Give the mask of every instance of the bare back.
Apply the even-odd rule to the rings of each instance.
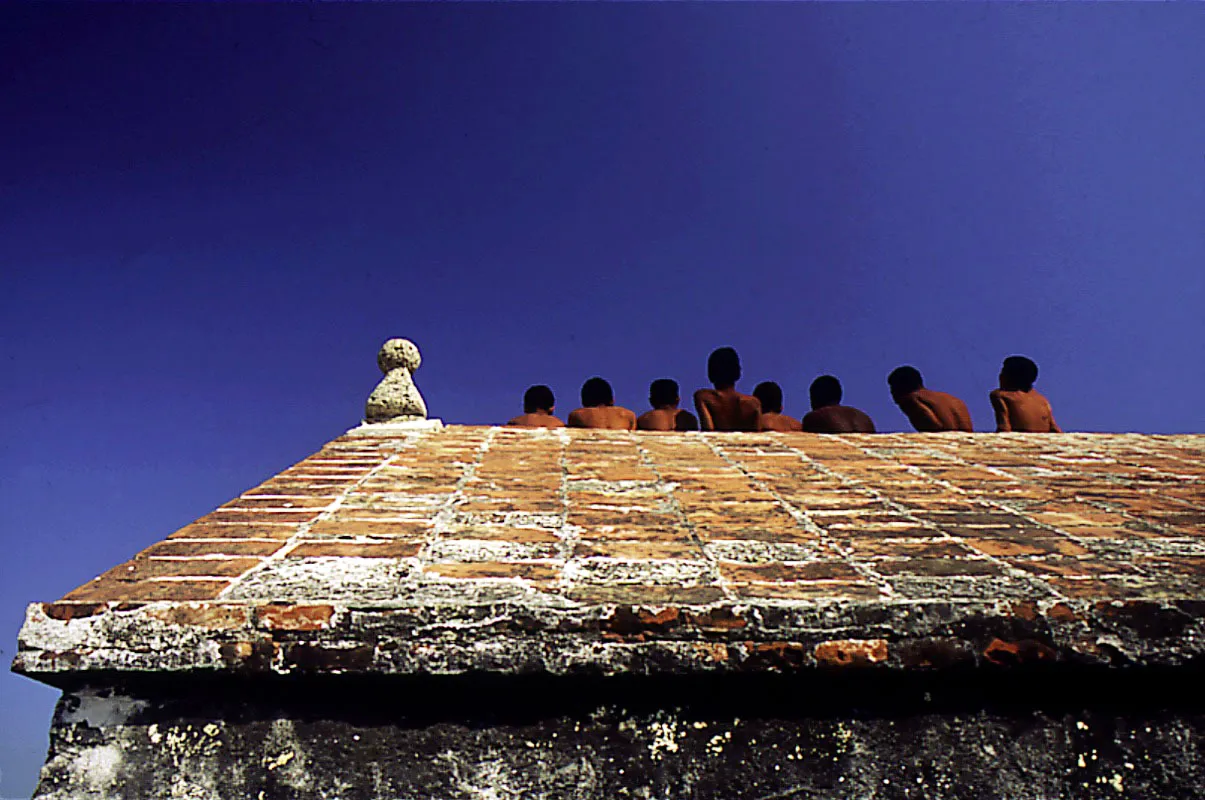
[[[998,432],[1062,432],[1053,417],[1049,402],[1043,395],[1034,390],[1020,391],[998,389],[991,392],[990,397],[996,420]]]
[[[784,414],[773,412],[766,412],[759,415],[759,431],[789,432],[801,432],[803,429],[801,422],[794,418]]]
[[[652,431],[689,431],[698,430],[698,422],[694,415],[687,411],[676,408],[661,408],[648,411],[638,417],[636,423],[637,430]]]
[[[875,433],[875,427],[870,417],[859,409],[840,405],[832,405],[811,411],[802,419],[802,428],[805,432],[818,433]]]
[[[519,416],[512,419],[507,422],[508,426],[528,427],[537,428],[559,428],[564,427],[564,423],[556,417],[551,414],[543,412],[531,412]]]
[[[972,432],[973,427],[969,411],[965,403],[958,398],[946,393],[925,388],[920,388],[897,400],[897,402],[917,431],[926,432],[959,431]]]
[[[756,432],[761,414],[761,404],[756,398],[739,392],[733,387],[722,389],[701,389],[695,392],[694,397],[695,406],[698,413],[700,428],[705,431],[737,431]]]
[[[633,412],[625,408],[611,405],[580,408],[570,413],[567,422],[568,427],[623,430],[636,430],[636,417]]]

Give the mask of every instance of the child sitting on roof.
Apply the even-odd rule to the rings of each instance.
[[[962,431],[971,432],[973,428],[969,410],[962,400],[950,394],[925,388],[920,371],[911,366],[901,366],[891,372],[888,377],[892,398],[904,413],[917,431],[924,432]]]
[[[781,387],[775,382],[768,381],[757,384],[752,395],[760,402],[761,410],[758,422],[758,430],[763,431],[788,432],[798,432],[803,429],[800,421],[783,413],[783,395]]]
[[[812,382],[809,391],[812,410],[802,419],[802,427],[805,432],[820,433],[875,433],[875,427],[870,417],[861,410],[840,404],[843,396],[842,386],[836,377],[829,375],[819,377]]]
[[[553,415],[555,402],[552,390],[547,385],[535,385],[528,388],[524,394],[523,401],[524,414],[508,421],[507,425],[512,426],[548,428],[557,428],[564,427],[564,423]]]
[[[708,360],[708,378],[713,384],[714,389],[701,389],[695,392],[694,401],[701,429],[705,431],[757,431],[761,409],[760,402],[755,398],[737,391],[735,385],[741,375],[741,367],[738,354],[732,347],[723,347],[712,352]]]
[[[615,406],[612,387],[608,382],[600,377],[593,377],[584,383],[581,390],[582,407],[570,413],[567,420],[568,427],[631,430],[636,430],[636,415],[626,408]]]
[[[1038,366],[1025,356],[1010,356],[1004,360],[999,377],[999,388],[990,393],[990,399],[995,414],[998,432],[1063,432],[1053,418],[1050,404],[1044,396],[1033,389],[1038,373]]]
[[[638,430],[655,431],[698,431],[698,419],[688,411],[679,408],[680,396],[678,383],[672,379],[664,378],[651,382],[649,393],[649,400],[652,410],[646,412],[638,417],[636,423]]]

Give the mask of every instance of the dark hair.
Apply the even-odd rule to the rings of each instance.
[[[552,390],[547,385],[534,385],[526,390],[523,399],[523,408],[525,413],[532,413],[538,411],[552,412],[555,402]]]
[[[712,352],[709,357],[707,366],[708,380],[717,386],[729,386],[735,384],[741,376],[741,367],[739,357],[735,350],[730,347],[722,347]]]
[[[840,404],[843,394],[842,386],[836,377],[829,375],[824,375],[817,378],[811,383],[809,391],[811,406],[814,409]]]
[[[763,412],[781,413],[783,408],[783,394],[780,386],[774,382],[767,381],[757,385],[753,391],[753,396],[760,401]]]
[[[581,399],[583,407],[593,407],[614,404],[614,397],[611,385],[605,380],[600,377],[592,377],[583,384],[581,390]]]
[[[1010,356],[1004,360],[1001,373],[1003,388],[1015,390],[1027,391],[1031,389],[1038,376],[1038,366],[1030,359],[1023,356]]]
[[[666,405],[677,404],[680,400],[679,384],[675,381],[667,378],[663,378],[654,381],[650,384],[649,395],[650,404],[655,408]]]
[[[915,367],[895,367],[887,377],[887,383],[891,388],[891,394],[904,394],[925,388],[925,382],[920,375],[920,371]]]

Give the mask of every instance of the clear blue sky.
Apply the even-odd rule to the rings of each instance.
[[[375,349],[390,335],[414,338],[426,360],[416,377],[434,417],[471,424],[506,420],[531,382],[551,383],[567,413],[585,377],[608,376],[621,403],[642,410],[649,380],[671,375],[688,391],[704,383],[706,353],[728,343],[743,353],[746,389],[767,378],[783,384],[789,412],[802,414],[811,378],[831,371],[883,430],[903,428],[883,379],[899,363],[917,364],[931,385],[965,397],[979,427],[991,425],[987,398],[1004,355],[1027,353],[1043,367],[1039,383],[1067,430],[1199,431],[1205,428],[1205,101],[1205,4],[676,5],[6,6],[0,9],[0,405],[1,657],[11,659],[24,603],[54,598],[305,455],[355,423],[376,380]],[[7,673],[0,677],[0,798],[31,792],[56,692]]]

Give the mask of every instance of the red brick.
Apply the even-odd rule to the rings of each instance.
[[[230,539],[287,539],[296,534],[299,527],[295,524],[260,524],[197,522],[184,527],[170,535],[168,539],[184,538],[189,539],[207,538]]]
[[[210,630],[233,629],[244,627],[248,623],[250,614],[246,607],[209,604],[197,604],[195,605],[174,605],[167,608],[147,610],[147,615],[172,625],[179,626],[196,627]]]
[[[96,580],[74,590],[63,597],[64,601],[100,602],[113,601],[175,601],[206,600],[216,598],[231,582],[223,580],[150,580],[138,582],[130,582],[110,580]]]
[[[992,663],[1003,666],[1014,666],[1033,663],[1050,662],[1057,660],[1057,653],[1049,646],[1033,640],[1022,640],[1011,642],[995,638],[989,644],[983,652],[984,659]]]
[[[213,555],[242,556],[269,556],[286,545],[285,541],[228,540],[210,539],[193,541],[168,539],[153,545],[140,553],[139,557],[161,556],[194,556],[201,557]]]
[[[1072,541],[1063,537],[1038,535],[1025,536],[1016,535],[1007,537],[973,538],[965,540],[967,545],[987,555],[992,556],[1047,555],[1053,554],[1070,555],[1082,555],[1088,553],[1086,549]]]
[[[447,578],[473,579],[521,578],[540,581],[554,581],[559,575],[560,571],[558,567],[542,563],[518,562],[449,562],[428,565],[425,571]]]
[[[72,619],[90,617],[109,609],[108,603],[58,602],[60,603],[42,603],[42,611],[49,618],[61,621],[68,621]]]
[[[271,630],[296,631],[315,631],[331,627],[335,609],[329,605],[295,605],[273,604],[260,607],[255,612],[256,622],[259,627]]]
[[[303,541],[287,552],[287,558],[322,557],[403,558],[416,556],[422,546],[422,542],[395,541]]]
[[[850,580],[858,578],[859,574],[849,565],[840,561],[831,560],[802,563],[745,564],[733,562],[720,562],[720,574],[727,580],[738,583],[765,582]]]
[[[602,557],[635,560],[658,559],[699,559],[703,557],[701,547],[689,541],[673,542],[638,541],[606,541],[582,540],[574,549],[573,556],[578,558],[593,557]]]
[[[140,581],[152,578],[171,577],[236,577],[258,565],[261,560],[256,558],[196,558],[184,559],[144,558],[140,557],[115,567],[103,574],[100,578],[122,581]]]
[[[432,525],[425,521],[399,520],[391,522],[332,518],[311,525],[308,534],[317,535],[392,537],[408,541],[423,541],[432,534]]]
[[[247,510],[227,509],[214,511],[204,517],[199,521],[210,522],[282,523],[301,523],[308,522],[314,519],[321,513],[321,509],[316,509],[299,511]]]
[[[839,640],[822,642],[816,646],[813,653],[818,663],[827,666],[843,667],[852,666],[866,666],[886,661],[888,654],[888,646],[886,641],[882,639],[870,640]]]

